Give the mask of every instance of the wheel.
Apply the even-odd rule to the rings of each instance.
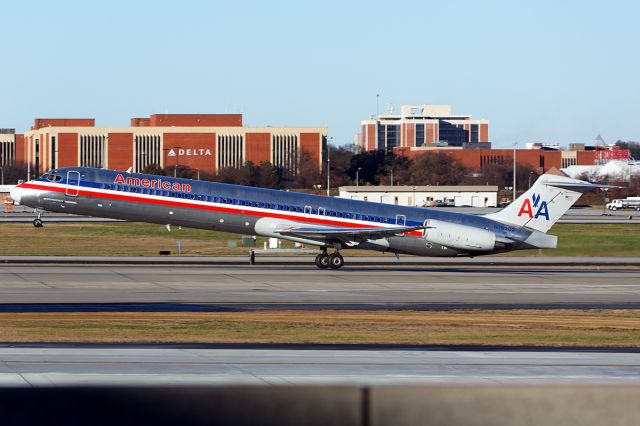
[[[341,268],[344,264],[344,258],[338,253],[334,253],[329,256],[329,260],[330,266],[333,269],[337,269]]]
[[[325,269],[329,267],[330,265],[330,256],[326,253],[320,253],[316,258],[316,266],[321,269]]]
[[[43,223],[41,219],[37,218],[33,220],[33,224],[35,228],[43,227]]]

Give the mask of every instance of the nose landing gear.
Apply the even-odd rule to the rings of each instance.
[[[341,268],[344,264],[344,259],[338,251],[329,255],[326,250],[321,251],[323,252],[316,256],[315,262],[317,267],[321,269],[325,269],[329,268],[333,269],[337,269]]]

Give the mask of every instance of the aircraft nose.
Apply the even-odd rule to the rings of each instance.
[[[24,189],[23,189],[18,186],[17,186],[10,191],[10,196],[16,203],[20,204],[21,199],[24,192]]]

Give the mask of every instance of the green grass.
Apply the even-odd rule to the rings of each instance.
[[[555,224],[548,233],[558,236],[558,248],[554,249],[517,251],[507,254],[513,256],[635,256],[640,256],[640,225],[630,224]]]
[[[177,240],[182,241],[183,246],[182,255],[237,255],[246,254],[248,249],[241,247],[241,235],[212,231],[173,227],[170,233],[161,225],[119,222],[91,223],[45,223],[44,228],[35,228],[29,223],[0,223],[0,255],[117,255],[140,256],[157,255],[160,250],[170,250],[173,254],[177,254]],[[640,256],[640,226],[632,224],[590,225],[558,224],[553,227],[549,233],[559,237],[557,249],[518,251],[506,254],[515,256]],[[348,252],[352,255],[359,254],[374,255],[378,252],[357,250]],[[262,248],[266,238],[257,238],[257,247]],[[228,247],[228,240],[236,241],[237,247],[233,248]],[[293,248],[293,243],[283,242],[283,248]]]
[[[417,344],[529,345],[537,346],[640,347],[640,310],[566,310],[548,311],[530,310],[498,311],[462,310],[444,312],[428,311],[283,311],[196,313],[0,313],[0,341],[7,342],[232,342],[259,343],[344,343]]]
[[[182,255],[233,255],[246,254],[248,249],[241,246],[241,235],[186,228],[172,227],[170,232],[162,225],[123,222],[85,223],[45,223],[44,228],[35,228],[31,224],[15,223],[7,223],[0,225],[0,239],[4,242],[0,247],[0,255],[83,255],[90,256],[113,255],[143,256],[158,255],[160,250],[170,250],[172,254],[177,254],[177,242],[182,241]],[[257,246],[261,248],[266,239],[258,237]],[[235,241],[237,248],[228,247],[228,241]],[[285,247],[293,247],[293,243],[286,243]]]

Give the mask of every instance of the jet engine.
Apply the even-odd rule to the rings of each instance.
[[[425,223],[426,227],[424,237],[426,241],[461,250],[485,251],[489,251],[495,248],[496,237],[494,233],[484,229],[463,225],[437,220],[429,220]]]

